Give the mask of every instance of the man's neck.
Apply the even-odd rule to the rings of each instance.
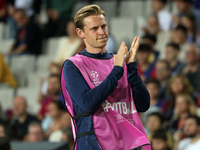
[[[196,136],[191,139],[191,143],[193,143],[197,142],[200,138],[200,134],[197,134]]]
[[[106,47],[98,48],[94,48],[89,45],[90,44],[85,43],[86,45],[86,51],[89,53],[98,54],[96,53],[101,53],[102,54],[106,52]]]
[[[19,116],[18,121],[21,123],[23,123],[26,119],[28,115],[27,112]]]

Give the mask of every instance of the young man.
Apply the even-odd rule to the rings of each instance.
[[[169,31],[171,27],[172,21],[172,17],[169,11],[168,12],[165,8],[167,1],[168,0],[153,0],[152,2],[152,6],[153,12],[157,14],[159,23],[161,30],[165,31]]]
[[[67,108],[71,115],[74,123],[74,136],[76,139],[75,146],[75,150],[109,150],[131,150],[143,146],[143,150],[149,150],[150,146],[142,124],[137,112],[145,112],[149,107],[150,100],[148,92],[137,72],[136,55],[138,49],[140,37],[136,37],[133,42],[129,52],[124,42],[122,42],[117,54],[114,58],[112,54],[106,52],[106,46],[108,38],[108,30],[105,18],[105,13],[98,5],[89,5],[82,8],[76,13],[74,21],[75,21],[77,34],[84,40],[86,47],[81,53],[68,59],[63,65],[61,77],[61,85],[63,94]]]
[[[168,145],[168,138],[165,130],[164,129],[160,129],[160,130],[155,131],[153,135],[152,134],[152,139],[151,141],[153,150],[171,150]]]
[[[165,50],[165,58],[168,63],[169,63],[171,71],[171,76],[173,76],[177,75],[180,71],[180,70],[183,66],[183,65],[178,59],[178,57],[180,49],[179,45],[174,43],[168,43]]]
[[[190,116],[185,120],[184,129],[184,134],[186,134],[188,138],[181,140],[182,133],[179,131],[175,132],[174,137],[175,144],[174,145],[174,149],[172,150],[198,150],[200,147],[200,118],[196,116]]]
[[[145,44],[140,44],[138,51],[137,57],[138,61],[137,68],[138,66],[138,72],[143,81],[145,81],[150,78],[154,78],[156,77],[155,74],[155,63],[150,61],[150,59],[149,59],[153,51],[150,46],[151,45]]]

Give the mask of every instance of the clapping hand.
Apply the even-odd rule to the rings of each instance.
[[[135,37],[132,43],[130,50],[128,52],[128,48],[126,47],[125,61],[127,64],[133,62],[137,61],[136,60],[137,53],[139,46],[140,40],[140,36],[136,37]]]

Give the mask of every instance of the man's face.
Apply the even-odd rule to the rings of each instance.
[[[181,0],[176,0],[176,5],[179,12],[185,12],[187,8],[187,3],[186,3]]]
[[[0,137],[5,137],[6,135],[5,136],[5,131],[4,126],[0,124]]]
[[[42,128],[38,125],[34,125],[36,126],[32,126],[29,128],[28,135],[29,142],[38,142],[43,140],[43,135]]]
[[[186,136],[190,137],[194,137],[195,135],[199,133],[199,128],[196,122],[193,118],[190,118],[185,120],[184,128],[184,132],[186,135]]]
[[[159,10],[163,8],[164,4],[159,0],[153,0],[152,3],[152,7],[153,11],[157,13],[158,11],[159,13]]]
[[[188,50],[186,52],[186,62],[189,64],[193,64],[197,62],[198,60],[198,53],[197,55],[196,50],[194,46],[189,46]]]
[[[181,30],[176,30],[174,33],[173,41],[177,44],[183,44],[186,40],[186,34]]]
[[[17,97],[14,99],[13,106],[13,112],[15,116],[19,116],[25,113],[27,108],[27,105],[25,99],[24,99],[21,97]]]
[[[148,59],[151,53],[152,52],[147,52],[139,51],[137,54],[137,59],[139,64],[142,64],[148,62]]]
[[[55,95],[59,94],[60,90],[60,82],[58,78],[56,77],[50,77],[48,81],[49,81],[48,84],[48,93],[51,95]]]
[[[19,26],[25,26],[26,24],[26,16],[24,16],[24,15],[20,13],[16,13],[14,16],[14,19]]]
[[[155,150],[166,150],[167,146],[167,142],[161,139],[152,139],[152,148]]]
[[[166,55],[166,60],[169,62],[173,61],[175,58],[176,60],[179,52],[178,51],[173,49],[173,47],[169,46],[167,46],[166,49],[165,53]]]
[[[170,72],[167,67],[165,63],[161,62],[157,62],[155,69],[156,67],[156,73],[157,79],[161,81],[162,80],[164,80],[168,78],[170,74]]]
[[[158,88],[157,84],[153,83],[148,83],[146,86],[147,89],[150,95],[151,99],[158,98],[159,94],[159,86]]]
[[[72,36],[77,35],[76,30],[75,24],[71,21],[67,24],[66,30],[69,37]]]
[[[81,36],[83,38],[87,48],[94,49],[100,49],[105,48],[106,44],[107,44],[108,36],[108,30],[105,18],[103,15],[91,15],[93,16],[89,16],[84,19],[84,31],[81,30],[79,36]]]

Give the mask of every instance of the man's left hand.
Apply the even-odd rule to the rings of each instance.
[[[140,36],[136,37],[135,37],[133,41],[130,49],[128,53],[128,50],[126,46],[126,50],[125,61],[127,64],[129,63],[137,61],[136,60],[137,53],[139,46],[140,40]]]

